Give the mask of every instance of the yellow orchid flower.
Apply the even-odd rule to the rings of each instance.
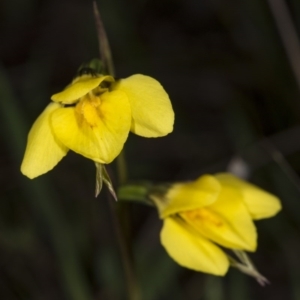
[[[253,185],[226,173],[214,175],[205,175],[192,182],[175,184],[163,195],[149,195],[158,209],[160,217],[164,222],[161,232],[161,242],[170,256],[180,265],[195,270],[222,276],[227,272],[230,264],[228,257],[218,245],[234,250],[255,251],[257,246],[257,235],[256,228],[252,220],[266,218],[273,216],[282,208],[279,199],[273,195]]]
[[[173,131],[174,113],[168,95],[158,81],[148,76],[138,74],[116,81],[110,76],[106,76],[92,72],[77,77],[61,92],[51,96],[52,101],[34,123],[29,133],[26,149],[21,167],[21,172],[32,179],[49,171],[65,156],[70,149],[98,163],[107,164],[114,160],[121,151],[130,131],[144,137],[159,137],[164,136]]]

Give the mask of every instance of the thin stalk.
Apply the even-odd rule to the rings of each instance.
[[[134,258],[132,248],[131,225],[131,220],[130,209],[131,203],[119,202],[117,207],[114,202],[115,208],[115,212],[119,217],[115,219],[118,221],[119,233],[119,237],[118,238],[120,242],[121,252],[123,264],[127,279],[127,286],[128,292],[130,296],[129,300],[137,300],[141,299],[140,291],[139,288],[135,272],[133,267],[134,263]],[[127,166],[125,156],[123,150],[117,158],[117,168],[119,185],[125,184],[127,180]]]
[[[117,158],[116,163],[117,163],[118,179],[120,185],[125,184],[127,180],[128,175],[127,170],[127,166],[124,151],[123,149],[122,151]]]
[[[112,57],[110,47],[106,33],[98,8],[96,1],[93,1],[93,8],[95,20],[98,39],[99,45],[100,57],[109,75],[110,75],[114,77],[115,73],[114,70],[114,66]]]
[[[128,204],[120,203],[116,204],[114,201],[110,201],[111,214],[115,229],[117,241],[118,242],[124,271],[126,279],[126,285],[129,300],[139,300],[141,299],[138,285],[133,266],[133,258],[132,245],[130,236],[131,222]],[[107,36],[97,5],[96,1],[93,1],[93,6],[94,14],[99,45],[100,57],[103,63],[104,67],[108,74],[114,77],[115,75],[113,61]],[[125,183],[127,179],[127,171],[125,158],[123,152],[121,152],[117,159],[117,165],[119,184]]]
[[[126,212],[125,208],[127,208],[123,204],[117,203],[113,201],[109,201],[109,207],[110,205],[112,219],[116,234],[118,245],[119,245],[120,253],[126,281],[126,287],[128,295],[129,300],[141,300],[140,291],[137,282],[133,266],[133,260],[132,251],[130,245],[125,237],[126,237],[124,233],[123,226],[121,226],[122,222],[124,225],[124,212]],[[122,205],[122,207],[119,206]]]

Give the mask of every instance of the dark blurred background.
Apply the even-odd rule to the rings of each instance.
[[[111,45],[117,76],[122,78],[138,73],[150,75],[160,81],[170,95],[176,116],[174,132],[165,138],[145,139],[131,134],[125,148],[130,180],[147,179],[157,181],[173,181],[194,179],[204,173],[231,171],[281,197],[284,210],[274,218],[257,222],[259,237],[258,251],[250,255],[256,266],[272,283],[263,288],[253,279],[231,269],[224,279],[183,269],[169,258],[159,242],[161,223],[154,208],[133,204],[129,206],[132,219],[131,233],[137,274],[143,300],[173,299],[204,300],[300,299],[300,188],[298,174],[300,170],[300,102],[298,81],[295,70],[300,65],[297,33],[300,29],[300,3],[296,0],[282,1],[290,14],[286,20],[285,11],[278,7],[272,11],[269,0],[97,0]],[[0,72],[1,136],[0,159],[0,300],[50,300],[125,299],[125,283],[110,205],[111,200],[105,188],[98,198],[94,198],[95,169],[92,161],[70,152],[53,171],[32,181],[22,175],[19,170],[26,144],[27,134],[33,122],[48,103],[52,94],[59,91],[70,82],[80,64],[98,56],[98,44],[91,1],[81,0],[0,0]],[[292,57],[284,44],[285,37],[289,37],[295,47]],[[116,167],[114,162],[108,169],[116,182]],[[297,34],[292,36],[287,20],[292,22]],[[278,31],[277,20],[284,26]]]

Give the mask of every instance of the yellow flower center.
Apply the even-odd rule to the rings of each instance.
[[[200,226],[205,222],[205,223],[209,223],[217,227],[221,227],[223,224],[223,222],[219,216],[210,210],[205,208],[199,208],[201,209],[192,210],[184,212],[181,212],[180,215],[184,219],[191,225],[195,227]]]
[[[101,104],[101,100],[100,95],[94,91],[91,91],[80,99],[80,100],[76,106],[75,110],[77,119],[81,126],[82,122],[86,122],[90,127],[95,127],[99,121],[101,114],[99,109]]]

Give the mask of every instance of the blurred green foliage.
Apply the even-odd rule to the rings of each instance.
[[[271,281],[271,285],[262,288],[252,279],[232,269],[224,279],[194,272],[181,268],[169,258],[159,243],[160,222],[153,208],[130,203],[130,210],[132,221],[130,235],[134,248],[134,257],[143,300],[171,299],[202,300],[300,299],[300,188],[298,176],[300,169],[300,105],[299,90],[267,1],[255,0],[187,0],[112,0],[97,2],[110,40],[117,76],[121,78],[136,73],[143,73],[158,79],[169,93],[176,115],[175,129],[171,135],[160,139],[144,139],[131,135],[125,148],[130,180],[147,179],[157,181],[171,181],[192,179],[202,174],[228,170],[234,158],[241,157],[248,172],[249,180],[276,194],[282,199],[283,211],[275,218],[258,222],[259,248],[251,257],[261,272]],[[1,0],[0,5],[0,89],[1,135],[0,162],[1,166],[0,237],[0,299],[11,300],[17,299],[48,300],[126,299],[124,277],[109,204],[112,200],[104,189],[96,200],[93,196],[95,172],[93,163],[71,152],[52,172],[32,181],[21,175],[19,168],[26,143],[26,137],[31,125],[50,100],[51,95],[67,85],[81,64],[99,55],[91,2],[82,0],[27,1]],[[288,0],[287,4],[297,31],[300,30],[300,8],[298,0]],[[117,181],[116,168],[114,164],[108,167],[113,180]]]

